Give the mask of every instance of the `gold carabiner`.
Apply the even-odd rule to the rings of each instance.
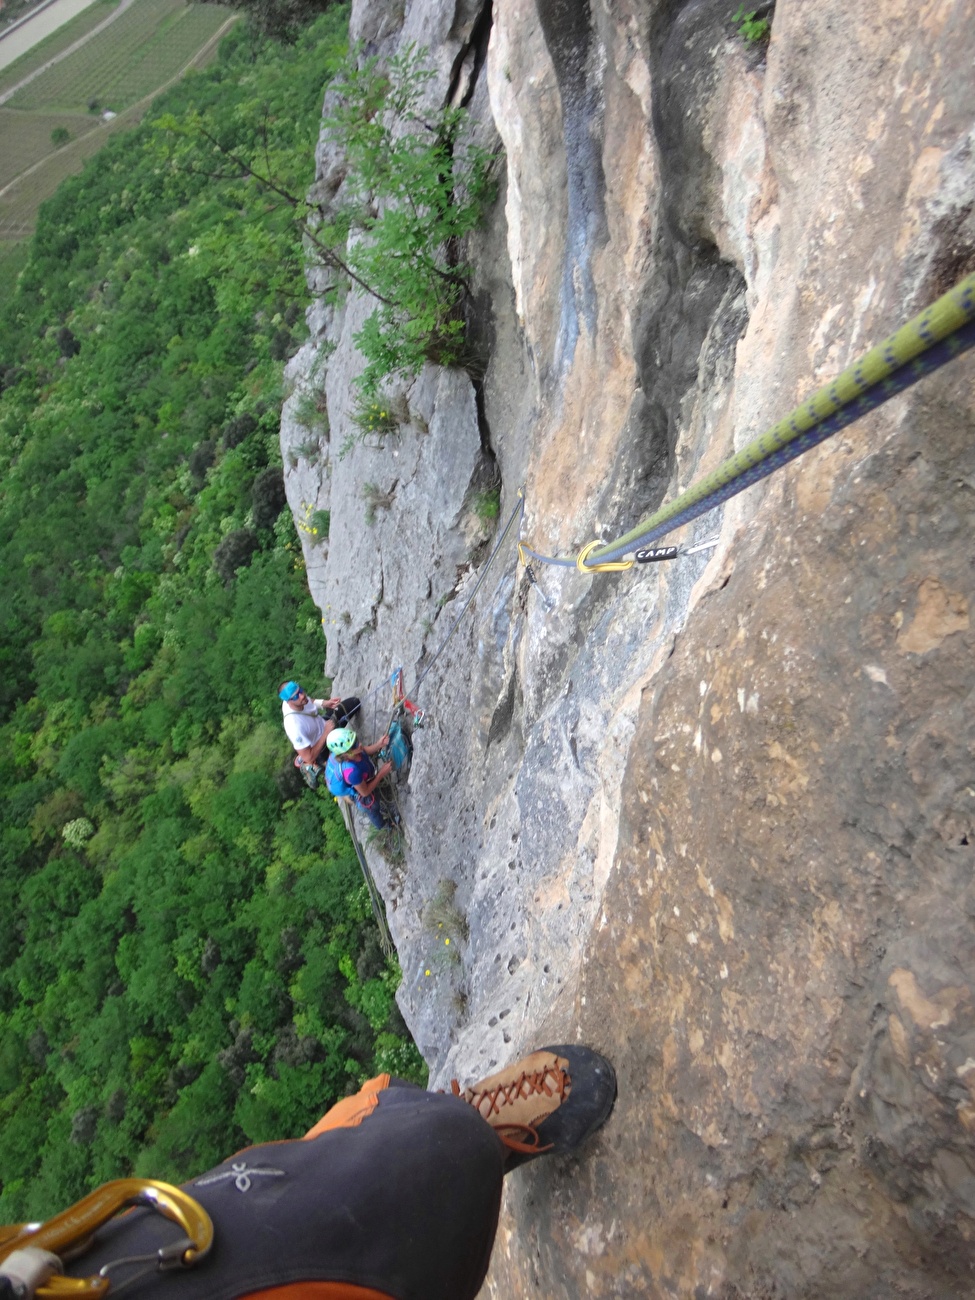
[[[634,566],[634,560],[616,561],[609,561],[601,563],[588,564],[587,560],[592,551],[605,544],[597,539],[583,547],[576,558],[576,567],[579,572],[585,574],[590,574],[598,572],[617,572],[626,571]]]
[[[79,1247],[86,1249],[92,1235],[125,1207],[146,1205],[181,1227],[189,1243],[179,1257],[179,1264],[187,1268],[202,1259],[210,1250],[213,1239],[213,1224],[205,1208],[179,1188],[159,1181],[129,1178],[109,1182],[41,1225],[23,1224],[0,1227],[0,1264],[17,1250],[32,1246],[61,1256],[64,1251]],[[106,1294],[111,1284],[109,1278],[97,1274],[86,1278],[73,1278],[57,1274],[36,1289],[36,1296],[44,1300],[73,1297],[94,1299]]]

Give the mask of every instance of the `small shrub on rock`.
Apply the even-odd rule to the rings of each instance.
[[[428,359],[446,365],[456,364],[464,342],[462,303],[469,291],[467,267],[458,259],[458,243],[479,224],[496,191],[490,174],[491,156],[464,137],[465,112],[453,107],[430,110],[426,97],[432,71],[425,62],[427,53],[410,44],[381,69],[375,57],[358,66],[357,55],[351,55],[342,72],[334,108],[323,120],[323,131],[344,151],[349,167],[343,207],[330,213],[316,234],[318,244],[342,249],[359,287],[372,293],[381,303],[354,338],[367,363],[357,383],[365,398],[378,399],[385,379],[391,375],[415,376]],[[352,231],[363,237],[349,243]]]

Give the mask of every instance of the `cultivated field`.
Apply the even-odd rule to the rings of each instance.
[[[48,109],[84,111],[93,100],[102,108],[119,112],[154,90],[176,74],[227,19],[227,10],[216,4],[185,5],[184,0],[140,0],[103,31],[93,36],[80,50],[36,78],[8,102],[11,108],[29,110]]]
[[[159,91],[176,80],[188,66],[202,66],[216,51],[218,32],[234,18],[231,10],[216,4],[186,4],[184,0],[135,0],[129,9],[54,67],[40,73],[0,109],[0,242],[23,239],[31,235],[39,205],[53,194],[62,180],[80,169],[114,131],[135,125]],[[50,139],[55,127],[64,127],[73,138],[58,149]],[[115,0],[94,6],[103,19]],[[120,115],[106,123],[99,114],[109,108]],[[58,51],[50,49],[34,66],[39,67]],[[18,61],[14,83],[30,71],[17,71],[23,60]],[[71,45],[71,38],[59,44],[62,50]],[[97,104],[98,111],[89,111],[89,104]]]
[[[74,140],[101,126],[100,119],[89,114],[43,113],[18,113],[7,108],[0,108],[0,190],[40,159],[53,151],[51,132],[59,127],[67,130]]]
[[[88,8],[0,71],[0,94],[20,81],[30,73],[89,32],[109,15],[117,6],[119,0],[96,0]]]
[[[38,208],[42,202],[51,197],[64,179],[80,170],[83,163],[97,151],[107,139],[116,123],[104,124],[98,119],[92,119],[94,130],[56,151],[48,141],[48,155],[26,176],[4,192],[0,192],[0,240],[15,240],[28,238],[33,230]],[[6,146],[0,136],[0,155]]]

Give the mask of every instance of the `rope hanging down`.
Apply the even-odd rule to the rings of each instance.
[[[975,276],[974,272],[797,408],[713,471],[618,539],[607,544],[591,543],[576,557],[554,557],[541,555],[523,543],[518,544],[523,563],[525,554],[545,564],[577,568],[583,572],[596,572],[609,568],[630,568],[632,561],[621,562],[619,558],[638,547],[644,547],[712,509],[805,452],[975,345]]]
[[[368,865],[362,846],[356,831],[354,819],[345,799],[337,799],[341,809],[342,817],[351,840],[367,889],[374,918],[379,932],[381,949],[387,957],[394,955],[396,950],[389,931],[382,901]]]

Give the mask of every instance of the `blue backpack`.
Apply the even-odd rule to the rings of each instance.
[[[411,738],[398,720],[393,720],[390,724],[388,730],[390,740],[388,748],[389,756],[397,773],[408,772],[411,762],[413,750]]]
[[[334,755],[330,755],[327,761],[325,771],[326,784],[330,794],[336,797],[350,797],[354,798],[356,793],[354,787],[346,782],[342,770],[342,763],[340,758]]]

